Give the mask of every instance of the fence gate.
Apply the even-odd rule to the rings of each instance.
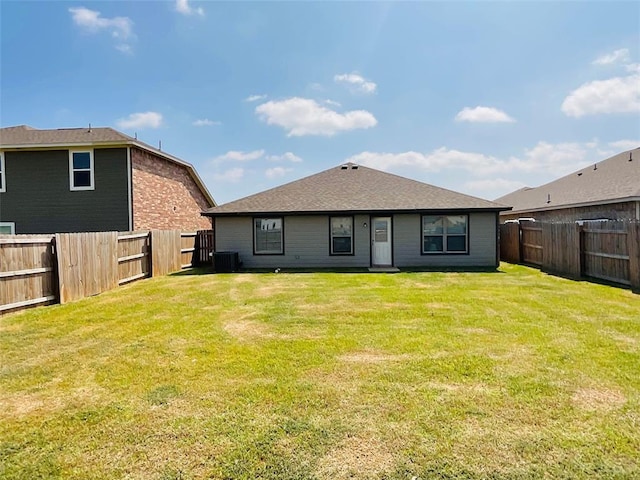
[[[582,254],[582,275],[631,286],[630,271],[630,262],[628,237],[630,233],[622,222],[599,222],[583,227],[582,232],[581,246]]]
[[[524,222],[520,224],[521,236],[521,247],[522,251],[521,256],[523,263],[537,266],[541,266],[543,261],[542,227],[537,227]]]

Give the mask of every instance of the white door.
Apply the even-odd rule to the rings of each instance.
[[[375,266],[392,266],[392,246],[391,217],[374,217],[371,222],[372,226],[372,264]]]

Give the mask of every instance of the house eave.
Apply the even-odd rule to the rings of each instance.
[[[527,208],[523,208],[516,210],[512,210],[508,212],[501,212],[501,215],[507,215],[519,213],[534,212],[538,212],[558,210],[570,208],[574,208],[589,207],[593,206],[614,204],[632,202],[640,202],[640,196],[632,196],[630,197],[625,197],[614,199],[600,200],[588,202],[554,205],[553,206],[549,205],[543,207]]]
[[[381,208],[359,209],[310,210],[264,210],[233,212],[214,212],[206,211],[201,213],[202,216],[213,217],[243,217],[266,216],[296,216],[311,215],[315,216],[320,215],[362,215],[391,214],[440,214],[463,213],[485,213],[487,212],[498,213],[505,210],[510,210],[511,207],[489,208],[471,208],[458,207],[454,208],[430,208],[408,209],[387,209]]]

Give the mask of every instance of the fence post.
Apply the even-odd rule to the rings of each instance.
[[[640,293],[640,222],[628,222],[628,228],[627,241],[629,260],[629,278],[632,291],[636,293]]]

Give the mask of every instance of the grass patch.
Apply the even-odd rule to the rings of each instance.
[[[33,309],[0,318],[0,477],[5,478],[295,479],[526,478],[632,478],[640,476],[640,297],[626,290],[549,276],[529,268],[503,264],[499,272],[319,273],[259,273],[174,276],[145,280],[73,304]]]

